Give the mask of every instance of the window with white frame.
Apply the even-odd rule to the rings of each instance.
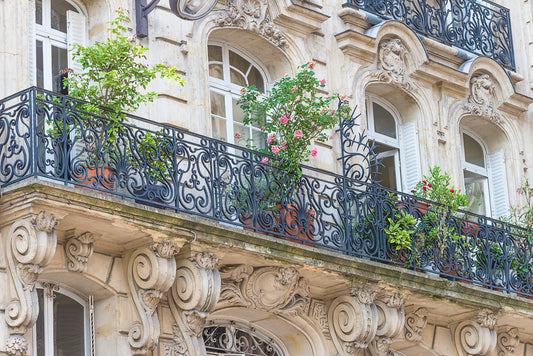
[[[34,83],[39,87],[57,92],[66,93],[62,83],[64,76],[61,71],[68,68],[77,69],[68,52],[70,45],[74,43],[84,44],[85,32],[85,17],[82,13],[80,8],[73,2],[69,0],[35,0],[34,65],[32,69],[34,78],[33,79]]]
[[[78,296],[70,292],[56,286],[46,285],[47,288],[38,288],[37,292],[39,307],[39,315],[34,328],[34,351],[33,356],[46,356],[50,355],[61,356],[81,356],[89,354],[89,344],[86,336],[88,333],[88,319],[87,302]]]
[[[486,150],[481,140],[471,133],[464,131],[462,133],[463,161],[463,171],[465,188],[465,192],[469,198],[467,209],[472,212],[482,215],[490,215],[489,180],[489,173]]]
[[[266,89],[266,79],[259,67],[243,54],[224,44],[208,44],[209,77],[212,131],[213,137],[232,143],[244,144],[252,137],[256,146],[264,146],[264,136],[258,126],[244,125],[243,121],[244,115],[238,104],[242,88],[247,85],[254,85],[260,93],[264,93]],[[236,133],[239,138],[234,137]]]

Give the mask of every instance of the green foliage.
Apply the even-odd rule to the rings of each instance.
[[[521,186],[517,190],[518,194],[522,197],[525,202],[521,207],[519,205],[511,207],[509,217],[503,218],[505,220],[526,230],[525,232],[529,241],[529,242],[533,243],[533,186],[531,186],[527,178],[525,179]],[[519,234],[524,234],[524,231],[513,231]]]
[[[315,62],[310,62],[299,67],[298,73],[293,77],[286,76],[275,83],[272,89],[264,96],[259,93],[254,86],[249,86],[242,89],[242,94],[239,104],[245,114],[244,124],[257,124],[267,136],[267,148],[254,146],[253,140],[249,145],[256,150],[266,154],[273,155],[280,160],[272,164],[290,173],[301,174],[300,167],[301,163],[308,161],[310,156],[316,155],[316,149],[309,149],[313,141],[325,142],[329,137],[325,130],[332,129],[337,123],[340,117],[349,117],[350,109],[348,105],[342,104],[338,112],[330,106],[338,95],[324,96],[319,89],[325,87],[325,78],[319,81],[312,70]]]
[[[389,217],[387,220],[388,226],[384,230],[388,238],[389,243],[394,244],[396,250],[406,249],[411,250],[412,248],[412,239],[411,234],[415,233],[416,229],[417,221],[415,217],[410,214],[403,211],[399,211],[399,213],[395,214],[394,219]]]

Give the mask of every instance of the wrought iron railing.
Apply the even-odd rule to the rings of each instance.
[[[402,193],[387,190],[375,184],[369,184],[321,170],[303,166],[302,176],[295,177],[280,171],[275,165],[263,164],[261,155],[253,151],[203,136],[128,115],[120,122],[78,110],[80,101],[31,87],[0,101],[0,189],[30,177],[41,177],[75,187],[106,192],[140,203],[201,216],[284,239],[388,264],[393,264],[520,295],[533,296],[532,281],[533,254],[526,230],[494,219],[465,212],[451,214],[445,207]],[[390,241],[394,229],[408,244],[402,248]],[[412,216],[411,223],[400,223],[401,214]]]
[[[490,57],[505,67],[515,71],[515,63],[511,27],[510,14],[508,9],[487,0],[348,0],[343,6],[353,7],[361,9],[385,19],[392,19],[402,22],[418,33],[435,39],[449,45],[453,45],[477,55]]]

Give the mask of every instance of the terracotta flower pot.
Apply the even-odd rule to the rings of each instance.
[[[96,167],[92,166],[87,166],[87,177],[76,177],[74,174],[73,178],[77,183],[74,187],[81,187],[102,188],[108,190],[112,190],[114,187],[114,183],[106,181],[114,171],[111,167],[105,166],[100,166]],[[101,178],[97,185],[93,184],[98,181],[98,178]]]
[[[283,234],[293,236],[295,238],[283,236],[282,238],[285,240],[299,243],[311,246],[315,244],[302,241],[302,240],[311,241],[311,227],[313,226],[315,217],[315,211],[311,209],[306,209],[304,217],[298,216],[298,212],[297,208],[290,204],[283,207],[279,204],[275,207],[280,211],[281,223],[284,229]]]

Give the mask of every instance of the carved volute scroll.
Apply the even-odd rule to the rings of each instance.
[[[488,119],[497,124],[501,124],[504,116],[496,109],[496,87],[493,82],[491,76],[487,74],[480,74],[480,75],[473,77],[470,82],[470,94],[468,100],[468,104],[464,105],[463,108],[466,114],[469,114],[483,117]]]
[[[497,356],[511,356],[515,355],[515,350],[519,343],[519,337],[517,328],[510,328],[506,331],[498,333],[497,344]]]
[[[287,42],[282,32],[272,21],[268,9],[268,0],[226,0],[224,4],[224,9],[220,11],[216,20],[216,24],[221,27],[234,27],[254,32],[260,35],[275,45],[282,49],[286,48]]]
[[[170,288],[174,281],[176,273],[176,263],[174,256],[178,251],[177,245],[166,239],[165,241],[153,243],[151,247],[143,247],[135,250],[129,259],[127,270],[128,283],[130,290],[140,321],[134,324],[129,331],[128,339],[134,355],[146,355],[157,345],[160,332],[160,326],[158,316],[156,310],[162,294]]]
[[[393,39],[381,42],[379,46],[378,55],[379,65],[380,69],[373,75],[380,81],[388,83],[407,91],[413,91],[414,87],[406,75],[407,69],[407,63],[406,58],[407,50],[400,39]]]
[[[416,343],[420,342],[422,339],[422,332],[425,327],[427,323],[427,317],[428,313],[427,309],[422,307],[407,315],[405,323],[405,336],[406,340]]]
[[[175,323],[173,327],[174,350],[179,350],[178,355],[188,355],[205,354],[202,337],[202,331],[208,316],[214,309],[220,296],[220,275],[217,268],[219,260],[213,253],[203,251],[186,253],[178,256],[176,278],[169,293],[169,304]]]
[[[364,355],[370,343],[376,335],[378,324],[378,313],[376,305],[374,304],[375,292],[369,288],[363,287],[357,287],[351,291],[350,295],[337,297],[330,306],[328,315],[331,335],[339,355],[360,356]]]
[[[72,272],[77,272],[82,273],[86,271],[88,258],[92,255],[93,251],[94,238],[93,234],[89,232],[86,232],[78,236],[73,236],[68,239],[65,244],[65,253],[68,260],[67,263],[67,269]]]
[[[394,355],[390,350],[390,346],[393,338],[397,337],[403,331],[405,320],[405,315],[404,310],[405,294],[397,290],[386,288],[378,297],[375,302],[378,312],[378,325],[376,335],[369,348],[370,351],[373,356],[383,356]]]
[[[227,302],[234,305],[239,305],[257,308],[276,314],[297,315],[303,315],[307,313],[310,304],[309,289],[308,283],[304,278],[300,276],[298,271],[292,267],[262,267],[255,269],[252,266],[240,265],[224,267],[221,271],[223,280],[221,292],[221,301]]]
[[[23,334],[34,325],[39,313],[37,294],[34,288],[39,274],[54,256],[57,242],[55,227],[59,221],[52,215],[42,211],[28,219],[23,219],[15,222],[11,227],[7,236],[6,255],[12,280],[16,294],[6,306],[5,317],[11,335],[6,342],[6,352],[10,355],[26,355],[28,343]]]
[[[484,309],[484,310],[479,311],[477,317],[473,320],[466,320],[458,325],[455,330],[455,342],[457,351],[461,355],[475,356],[480,355],[489,355],[495,348],[497,341],[497,336],[494,328],[496,324],[496,316],[489,310]]]

